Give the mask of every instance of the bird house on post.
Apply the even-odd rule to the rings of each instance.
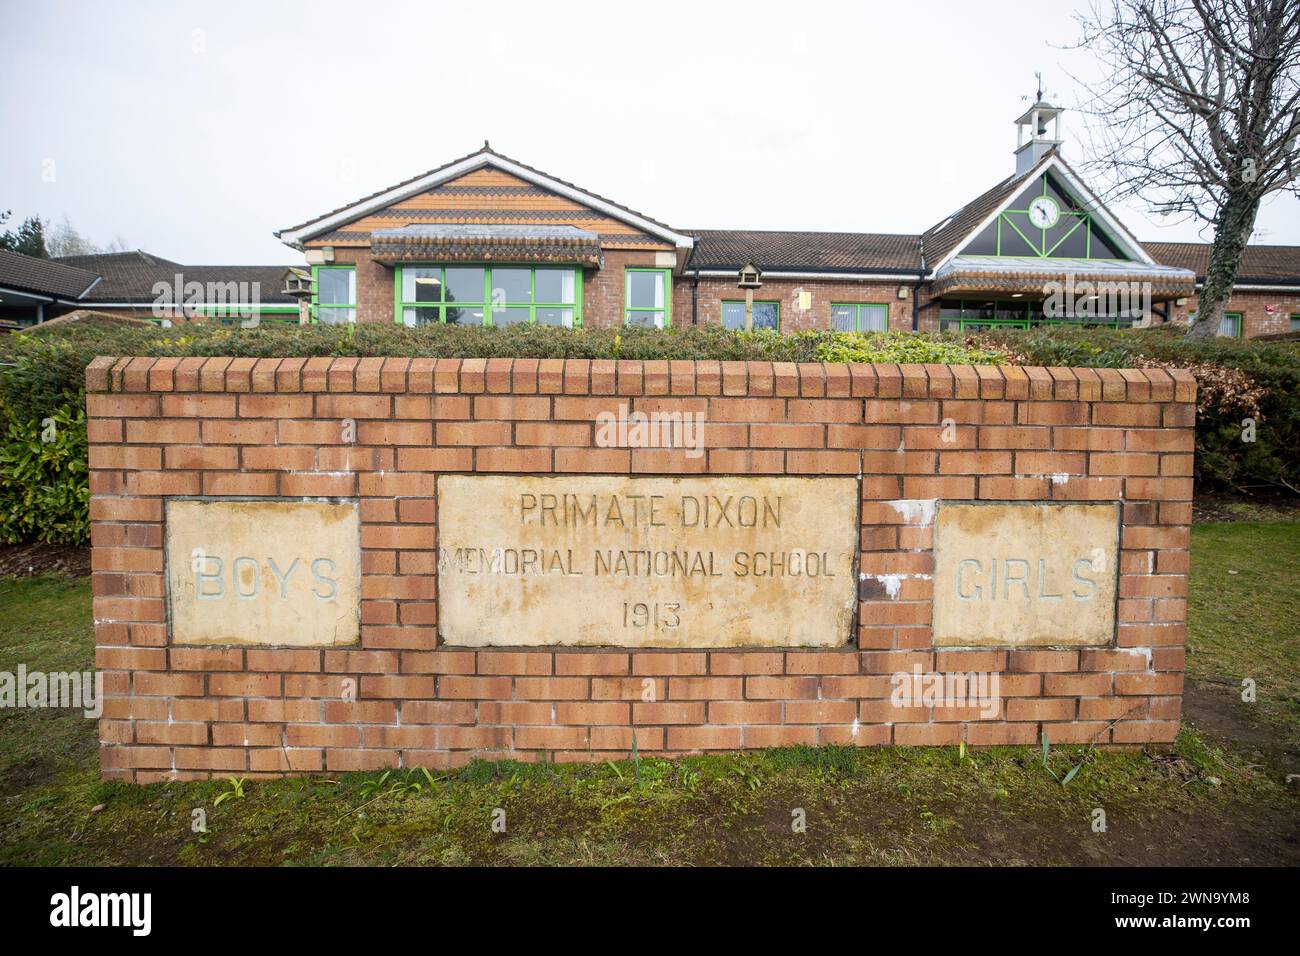
[[[754,290],[761,287],[761,269],[750,260],[740,269],[738,287],[745,290],[745,331],[753,331],[753,320],[752,311]]]

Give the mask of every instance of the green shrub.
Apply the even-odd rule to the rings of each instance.
[[[317,356],[492,357],[1006,364],[1109,367],[1176,366],[1190,369],[1200,385],[1196,473],[1202,488],[1300,488],[1300,345],[1252,344],[1234,340],[1190,341],[1175,331],[1130,332],[1054,328],[960,336],[816,331],[784,335],[769,331],[733,332],[714,327],[660,330],[634,328],[571,330],[541,326],[516,326],[505,329],[445,326],[410,329],[382,323],[353,326],[275,326],[252,329],[206,326],[165,329],[148,326],[86,323],[0,337],[0,541],[85,542],[89,536],[83,369],[96,356]],[[1257,421],[1257,442],[1242,442],[1242,418]]]
[[[89,499],[85,408],[75,404],[62,404],[43,418],[16,417],[8,404],[0,402],[0,541],[10,544],[34,541],[53,543],[86,544],[89,540]]]

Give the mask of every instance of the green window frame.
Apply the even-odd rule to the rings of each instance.
[[[1216,332],[1216,337],[1242,338],[1244,329],[1243,313],[1226,311],[1222,315],[1220,325]],[[1188,325],[1194,324],[1198,313],[1195,309],[1188,312]],[[1225,326],[1231,323],[1229,327],[1233,331],[1225,331]]]
[[[830,309],[830,329],[837,331],[866,332],[875,331],[889,331],[889,305],[884,303],[832,303]],[[864,327],[864,319],[870,323],[869,315],[878,314],[873,310],[883,310],[883,328],[879,329]],[[842,326],[851,324],[851,328],[837,326],[837,320]]]
[[[1032,299],[945,299],[940,302],[940,331],[962,331],[997,328],[1027,329],[1043,326],[1102,327],[1121,329],[1132,328],[1133,319],[1100,315],[1084,319],[1062,318],[1049,318],[1044,314],[1042,302]]]
[[[312,267],[312,292],[310,312],[311,323],[338,324],[355,323],[357,307],[356,282],[356,268],[352,265],[324,266],[317,265]],[[321,277],[323,273],[344,272],[351,274],[348,284],[348,302],[337,301],[321,302]]]
[[[250,315],[240,314],[237,305],[233,315],[229,306],[209,306],[200,305],[189,307],[197,317],[202,317],[222,326],[240,326],[252,319],[257,319],[259,325],[298,325],[300,320],[300,314],[297,306],[262,306],[253,308]],[[170,317],[148,317],[153,324],[160,325],[165,321],[171,322]]]
[[[1290,324],[1289,331],[1294,332],[1300,332],[1300,313],[1292,313],[1289,318],[1290,320]]]
[[[543,324],[577,328],[583,325],[583,270],[579,267],[522,264],[444,263],[407,263],[394,269],[394,322],[411,327],[432,323],[492,326],[518,324]],[[481,295],[449,299],[448,291],[453,285],[451,272],[460,273],[457,283],[463,286],[466,279],[477,290],[478,279],[471,274],[481,272]],[[568,279],[568,291],[564,277],[560,279],[560,294],[539,299],[538,277],[550,273],[564,274]],[[436,298],[420,300],[406,294],[408,273],[413,279],[413,283],[423,281],[438,288]],[[527,296],[519,292],[520,273],[527,272]]]
[[[257,318],[260,324],[299,324],[299,309],[295,306],[261,306],[252,309],[252,316],[240,315],[237,308],[233,315],[228,307],[199,307],[197,311],[210,319],[215,319],[220,325],[238,325],[252,318]]]
[[[639,326],[663,328],[671,328],[672,294],[672,269],[666,268],[626,267],[624,271],[624,325],[629,326]],[[634,275],[656,274],[662,277],[660,290],[662,301],[648,305],[633,305],[633,291]]]
[[[756,300],[752,303],[754,307],[754,329],[770,329],[780,331],[780,302],[775,300]],[[720,324],[724,328],[734,330],[745,330],[745,300],[721,300]],[[772,325],[759,325],[758,306],[771,307]],[[728,310],[735,314],[738,308],[738,323],[728,324]]]

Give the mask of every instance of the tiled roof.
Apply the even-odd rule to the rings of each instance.
[[[931,268],[935,267],[957,247],[969,238],[972,232],[1001,205],[1016,194],[1037,172],[1041,165],[1041,161],[1023,174],[1016,175],[1004,180],[927,230],[921,237],[926,264]]]
[[[22,291],[69,299],[77,299],[98,279],[99,273],[73,263],[37,258],[0,249],[0,285]]]
[[[1236,284],[1300,284],[1300,246],[1249,245],[1245,248],[1236,280]],[[1184,243],[1148,242],[1143,244],[1147,252],[1158,262],[1192,270],[1199,280],[1203,280],[1208,270],[1211,248],[1210,243]]]
[[[932,296],[966,293],[1042,293],[1047,282],[1060,277],[1064,270],[1082,281],[1125,284],[1139,282],[1148,283],[1154,296],[1168,298],[1189,295],[1194,291],[1194,276],[1191,271],[1168,265],[1154,265],[1139,261],[1092,259],[1047,259],[1039,257],[966,257],[960,255],[952,258],[937,271],[929,291]]]
[[[681,230],[697,239],[686,267],[687,271],[697,269],[737,270],[751,262],[764,271],[835,272],[919,272],[921,268],[920,236],[914,235],[855,233],[731,230]]]
[[[436,261],[559,262],[601,267],[604,261],[598,234],[570,225],[415,224],[404,227],[373,230],[371,242],[372,254],[380,262],[417,261]]]
[[[160,281],[174,287],[178,274],[182,283],[197,282],[201,284],[259,283],[259,299],[263,304],[286,305],[294,304],[295,300],[283,292],[283,279],[287,266],[208,265],[188,266],[138,250],[128,252],[60,258],[57,262],[91,270],[104,277],[83,300],[89,303],[127,303],[150,304],[155,300],[154,285]]]

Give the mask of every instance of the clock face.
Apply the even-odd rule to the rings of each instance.
[[[1031,223],[1037,228],[1047,229],[1056,225],[1060,218],[1060,207],[1054,199],[1048,196],[1035,197],[1028,207],[1028,216]]]

